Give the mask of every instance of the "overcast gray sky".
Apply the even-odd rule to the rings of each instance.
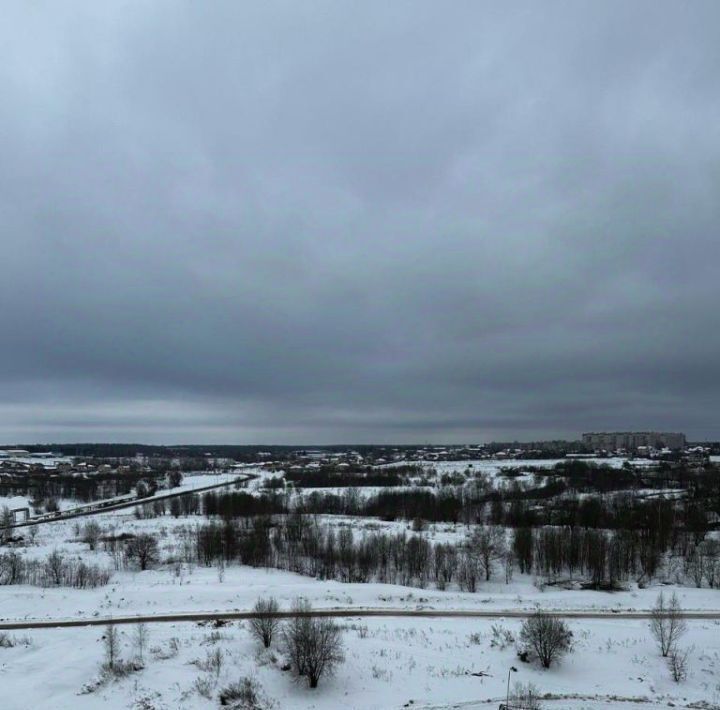
[[[577,436],[582,430],[628,428],[685,430],[692,438],[720,437],[720,1],[552,2],[301,2],[171,1],[39,2],[15,0],[3,4],[0,41],[0,442],[97,441],[272,443],[449,442]]]

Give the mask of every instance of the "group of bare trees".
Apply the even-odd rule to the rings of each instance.
[[[29,559],[14,551],[7,552],[0,555],[0,585],[27,584],[45,587],[58,586],[85,589],[106,585],[109,581],[111,575],[108,569],[74,558],[70,558],[55,550],[44,559]]]
[[[686,572],[694,582],[695,586],[699,588],[703,586],[704,580],[711,589],[720,586],[720,540],[709,538],[694,546],[686,558]]]
[[[251,619],[250,626],[251,633],[267,648],[271,646],[273,639],[280,633],[281,648],[289,660],[289,664],[298,677],[305,677],[310,688],[316,688],[321,677],[333,671],[344,659],[341,630],[331,619],[315,616],[309,602],[298,598],[293,605],[291,617],[282,624],[278,616],[279,606],[274,598],[258,599],[254,608],[255,616]]]
[[[359,536],[348,526],[337,529],[320,522],[317,516],[296,513],[280,516],[254,516],[197,526],[194,542],[198,561],[206,565],[237,560],[249,565],[284,569],[322,579],[334,579],[345,582],[366,582],[395,583],[423,588],[432,585],[442,590],[455,583],[461,590],[474,592],[484,583],[501,574],[509,583],[515,570],[547,579],[574,578],[591,588],[612,590],[622,587],[631,579],[645,584],[659,574],[665,557],[654,538],[633,530],[609,531],[571,527],[518,528],[509,532],[503,527],[483,525],[473,526],[466,538],[454,543],[431,543],[423,534],[391,534],[376,532]],[[695,544],[690,535],[677,535],[669,554],[683,561],[686,575],[700,585],[717,586],[720,580],[720,543],[711,539]]]
[[[504,529],[479,526],[464,540],[457,544],[432,544],[424,535],[375,533],[358,537],[350,527],[335,528],[319,523],[316,517],[294,514],[271,519],[258,517],[207,524],[196,528],[195,541],[198,562],[208,565],[235,560],[254,566],[274,567],[324,579],[361,583],[373,581],[423,587],[434,583],[440,590],[455,582],[461,590],[475,592],[483,580],[489,580],[502,568],[507,579],[512,574],[513,563]]]
[[[112,558],[116,570],[127,569],[137,569],[141,571],[153,568],[161,561],[160,548],[157,537],[150,533],[140,533],[136,535],[124,533],[120,535],[108,534],[103,535],[90,523],[81,529],[80,538],[87,543],[90,549],[96,549],[99,543],[102,542],[102,547]]]

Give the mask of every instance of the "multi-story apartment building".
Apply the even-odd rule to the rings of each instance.
[[[592,432],[582,434],[583,445],[594,450],[606,450],[611,451],[619,449],[634,450],[640,447],[679,449],[685,448],[686,438],[683,433],[657,432]]]

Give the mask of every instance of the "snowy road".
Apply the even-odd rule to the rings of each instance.
[[[225,620],[244,620],[259,617],[257,613],[251,610],[243,611],[234,610],[223,612],[192,612],[140,615],[96,616],[85,618],[66,618],[35,620],[0,620],[0,630],[27,630],[31,629],[77,627],[106,625],[110,623],[118,624],[188,622]],[[458,610],[359,608],[346,607],[344,608],[315,609],[305,616],[344,618],[358,618],[381,617],[399,618],[403,617],[418,618],[487,618],[492,619],[515,618],[526,618],[534,614],[535,610]],[[568,619],[637,620],[647,620],[651,618],[650,611],[607,612],[573,610],[552,612],[556,616]],[[684,611],[681,616],[688,620],[720,620],[720,611]],[[271,614],[277,618],[289,618],[295,616],[294,612],[287,610]]]
[[[80,517],[85,517],[153,503],[159,501],[207,492],[213,490],[247,482],[259,477],[254,474],[245,474],[228,480],[201,487],[181,489],[142,498],[120,499],[114,504],[111,499],[102,500],[90,505],[67,509],[54,516],[46,516],[11,525],[13,529],[63,521]]]

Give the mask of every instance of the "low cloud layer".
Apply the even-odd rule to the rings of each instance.
[[[573,437],[590,428],[682,429],[694,438],[720,438],[716,407],[720,398],[720,236],[720,5],[715,2],[342,3],[212,3],[11,3],[0,26],[0,235],[0,441],[132,440],[150,442],[408,442]]]

